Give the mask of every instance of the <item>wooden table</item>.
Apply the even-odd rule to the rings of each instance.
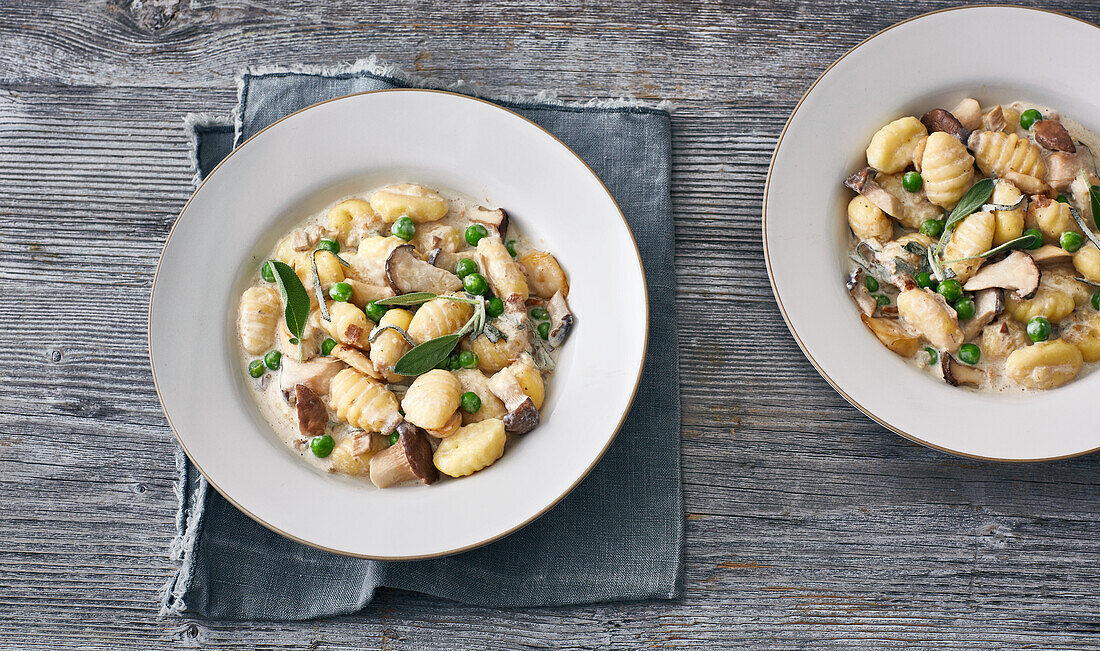
[[[1011,648],[1100,644],[1100,572],[1095,564],[1100,528],[1097,458],[1033,465],[999,465],[950,457],[903,440],[871,422],[838,396],[804,359],[780,318],[763,268],[760,232],[761,193],[774,142],[796,100],[828,64],[857,42],[889,24],[951,3],[754,0],[743,4],[630,2],[613,7],[564,0],[367,4],[348,0],[273,2],[192,0],[0,1],[0,368],[0,648],[100,649],[181,647],[310,649],[507,647],[634,648],[699,646]],[[687,533],[685,591],[683,600],[512,611],[474,608],[408,593],[384,591],[359,615],[305,623],[214,622],[156,618],[158,590],[173,570],[166,550],[174,531],[174,440],[155,397],[147,359],[146,314],[151,279],[166,233],[192,189],[182,117],[191,111],[227,112],[235,102],[234,74],[246,64],[348,61],[371,53],[443,79],[467,78],[501,94],[556,89],[564,99],[629,96],[674,102],[674,195],[678,252],[675,272],[678,280]],[[1100,4],[1063,1],[1042,4],[1098,22]]]

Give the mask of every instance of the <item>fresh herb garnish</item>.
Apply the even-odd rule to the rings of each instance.
[[[463,336],[470,335],[471,340],[476,339],[483,331],[486,325],[485,301],[483,297],[477,296],[470,298],[451,296],[440,296],[427,292],[419,292],[390,298],[378,303],[386,305],[413,305],[423,303],[436,298],[467,303],[474,307],[473,315],[458,332],[429,340],[415,346],[401,357],[394,367],[394,372],[399,375],[412,376],[423,374],[435,368],[451,353]],[[374,328],[372,334],[379,328]]]
[[[342,266],[350,268],[351,264],[329,249],[320,247],[313,250],[311,254],[311,264],[314,289],[319,305],[321,316],[325,321],[331,321],[321,281],[319,277],[319,273],[316,260],[316,254],[322,251],[330,252]]]
[[[1024,235],[982,253],[976,255],[948,261],[943,261],[943,264],[951,264],[990,257],[999,253],[1017,248],[1018,246],[1032,243],[1032,235]]]
[[[1093,185],[1089,183],[1087,178],[1082,175],[1084,182],[1089,190],[1090,203],[1092,211],[1094,224],[1100,230],[1100,186]]]
[[[285,307],[284,319],[288,330],[292,334],[291,342],[298,346],[298,361],[304,361],[304,351],[301,342],[311,306],[309,296],[297,275],[289,265],[277,260],[271,260],[267,262],[274,271],[275,280]]]
[[[1100,249],[1100,239],[1085,223],[1083,218],[1078,210],[1074,206],[1070,205],[1069,208],[1071,215],[1081,230],[1093,245]]]
[[[405,329],[395,325],[378,325],[369,332],[368,339],[368,343],[373,343],[382,332],[389,330],[396,332],[411,346],[415,347],[417,344],[408,333]]]

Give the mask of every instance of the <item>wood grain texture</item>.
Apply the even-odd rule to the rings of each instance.
[[[1100,645],[1098,462],[1093,458],[1035,465],[999,465],[953,458],[898,439],[847,405],[806,363],[778,314],[763,267],[759,225],[761,193],[772,148],[790,110],[814,78],[846,49],[890,23],[952,3],[758,0],[742,3],[638,1],[610,5],[556,0],[377,4],[330,2],[0,0],[0,319],[5,324],[0,353],[0,649],[236,648],[265,649],[594,648],[1062,648]],[[499,93],[558,89],[566,99],[625,95],[674,101],[673,197],[677,234],[687,547],[686,594],[681,601],[502,611],[474,608],[399,591],[381,591],[372,607],[354,616],[297,624],[156,619],[157,591],[173,570],[166,551],[174,529],[172,438],[151,385],[145,337],[148,293],[163,239],[191,189],[182,116],[189,111],[228,112],[235,100],[233,74],[247,63],[344,62],[370,53],[445,79],[469,79]],[[1100,21],[1100,4],[1063,1],[1042,5]]]

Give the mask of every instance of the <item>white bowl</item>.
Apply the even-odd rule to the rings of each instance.
[[[864,152],[872,134],[883,124],[904,115],[920,115],[934,107],[952,108],[964,96],[975,96],[984,106],[1018,99],[1050,106],[1094,129],[1100,126],[1100,78],[1093,68],[1100,55],[1100,33],[1094,25],[1055,13],[1015,7],[971,7],[936,12],[905,21],[867,39],[827,69],[796,107],[777,144],[765,192],[763,224],[764,249],[775,296],[789,328],[809,360],[842,396],[877,422],[910,439],[955,454],[993,460],[1036,461],[1079,455],[1100,448],[1100,428],[1085,413],[1100,390],[1100,374],[1092,374],[1053,391],[994,396],[951,387],[912,367],[881,345],[862,324],[845,287],[847,240],[845,206],[852,193],[841,186],[845,176],[865,165]]]
[[[379,559],[408,559],[438,556],[473,548],[519,529],[558,502],[589,472],[612,441],[631,404],[643,365],[648,327],[647,295],[637,247],[620,209],[592,170],[552,134],[514,113],[487,102],[438,91],[396,90],[366,93],[324,102],[283,118],[243,144],[215,169],[184,207],[168,239],[154,280],[149,321],[150,354],[158,395],[182,447],[212,486],[254,520],[294,540],[339,553]],[[238,362],[235,320],[238,298],[261,258],[294,223],[341,197],[397,181],[415,181],[462,192],[507,209],[531,241],[554,252],[571,278],[570,304],[578,320],[551,381],[540,427],[514,442],[500,461],[478,474],[429,486],[418,485],[384,489],[317,471],[280,442],[260,414],[246,386],[246,372]]]

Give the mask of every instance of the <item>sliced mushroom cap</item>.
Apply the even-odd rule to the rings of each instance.
[[[303,385],[307,387],[315,394],[319,396],[328,394],[330,381],[344,367],[339,361],[326,357],[322,357],[311,359],[305,362],[298,362],[293,356],[283,355],[279,375],[279,388],[286,394],[292,393],[297,385]]]
[[[438,472],[432,460],[433,452],[431,444],[426,433],[420,428],[407,421],[403,421],[395,428],[399,436],[398,442],[372,457],[370,463],[370,479],[377,487],[384,488],[411,481],[421,480],[426,484],[431,484],[438,480]]]
[[[862,314],[861,319],[866,327],[890,350],[904,357],[910,357],[916,353],[920,341],[919,337],[909,331],[895,319],[877,318]]]
[[[1003,109],[999,104],[982,117],[982,126],[985,130],[994,131],[1002,131],[1006,125]]]
[[[950,112],[941,108],[937,108],[929,111],[922,116],[921,121],[930,133],[938,131],[948,133],[961,141],[965,145],[969,136],[969,132],[955,116]]]
[[[990,288],[976,292],[974,297],[975,313],[970,319],[960,322],[960,326],[963,332],[964,340],[969,340],[979,335],[984,327],[1003,311],[1005,306],[1002,289],[998,288]]]
[[[1042,266],[1052,265],[1071,262],[1074,256],[1074,254],[1058,246],[1050,245],[1044,245],[1039,248],[1028,252],[1036,264]]]
[[[979,369],[959,363],[949,354],[945,352],[940,354],[940,367],[944,381],[953,386],[965,385],[975,387],[979,386],[988,379],[987,373]]]
[[[343,344],[339,344],[331,350],[331,356],[347,364],[356,370],[376,380],[384,381],[384,375],[377,370],[374,364],[364,352],[354,347]]]
[[[862,269],[857,267],[850,272],[848,281],[846,285],[853,299],[863,315],[872,316],[876,310],[877,306],[877,302],[867,289],[866,286],[862,280],[864,273]]]
[[[323,435],[328,422],[328,412],[323,402],[310,388],[303,384],[297,384],[295,388],[296,408],[299,430],[304,436],[313,437]]]
[[[469,212],[468,217],[472,222],[479,223],[489,227],[491,232],[495,231],[495,234],[503,239],[506,235],[509,224],[509,215],[504,209],[500,208],[492,209],[478,206]]]
[[[388,284],[399,294],[414,292],[427,292],[441,294],[461,289],[462,281],[453,273],[435,266],[421,259],[412,245],[406,244],[394,248],[389,254],[386,264],[386,276]]]
[[[875,171],[868,167],[853,174],[845,180],[844,185],[863,196],[872,203],[889,215],[896,217],[902,214],[903,207],[901,201],[877,184],[874,179]]]
[[[505,430],[510,433],[521,434],[528,432],[540,423],[540,415],[531,398],[523,391],[522,387],[510,368],[504,368],[492,376],[488,381],[489,388],[496,396],[502,400],[509,412],[504,418]]]
[[[1038,289],[1042,273],[1031,256],[1021,251],[1013,251],[1001,261],[984,265],[962,286],[965,291],[976,291],[991,288],[1000,288],[1012,291],[1018,298],[1026,300],[1032,297]]]
[[[1050,150],[1072,153],[1076,153],[1076,147],[1071,136],[1060,121],[1053,119],[1045,119],[1034,123],[1032,127],[1032,133],[1037,143]]]
[[[1045,181],[1053,188],[1060,191],[1067,190],[1078,176],[1082,168],[1086,166],[1078,154],[1073,154],[1059,151],[1055,151],[1044,157],[1046,169],[1045,174]]]
[[[569,308],[566,300],[560,289],[550,300],[547,305],[551,325],[548,337],[549,344],[555,349],[561,347],[568,336],[574,322],[574,317]]]

